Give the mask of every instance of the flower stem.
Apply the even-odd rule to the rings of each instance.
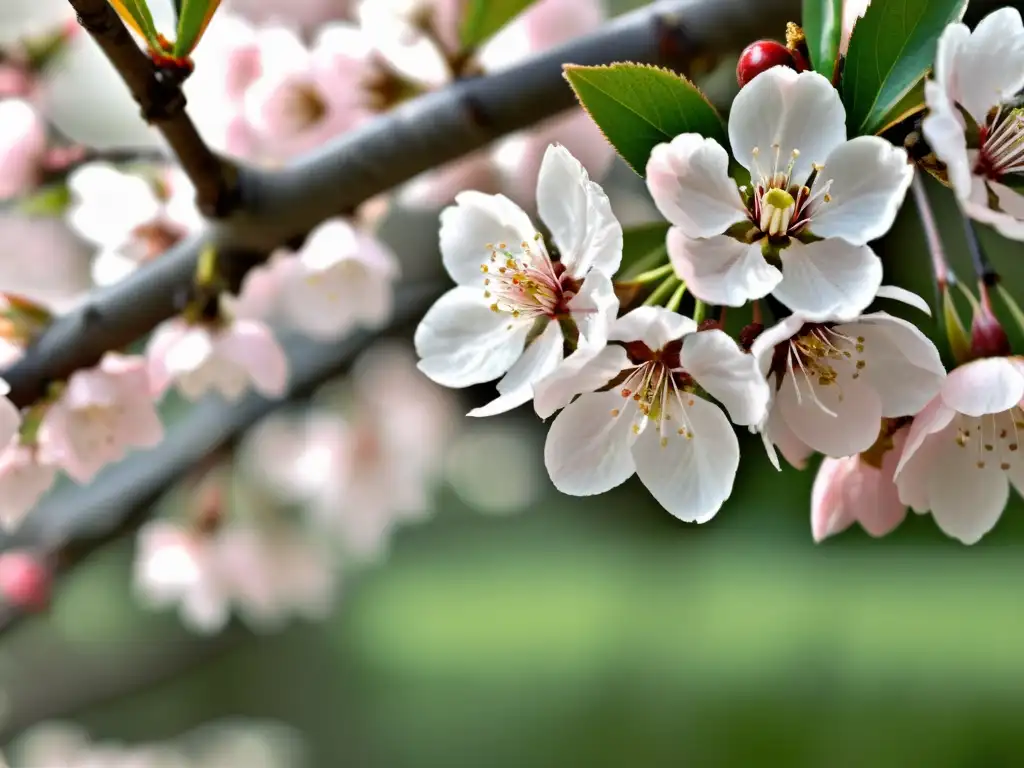
[[[947,285],[957,282],[946,260],[944,249],[936,222],[926,190],[919,171],[915,171],[912,182],[912,187],[915,203],[931,257],[933,275],[935,280],[937,296],[941,304],[941,297]]]
[[[996,285],[999,281],[999,275],[990,262],[981,245],[973,222],[968,216],[962,216],[965,236],[974,271],[980,282],[988,286]]]
[[[647,298],[643,303],[644,306],[659,306],[674,291],[681,281],[674,274],[663,281]]]
[[[699,298],[695,303],[693,316],[693,320],[699,325],[703,320],[706,313],[706,305]]]
[[[686,291],[686,283],[681,281],[678,287],[671,297],[666,305],[666,308],[673,312],[678,311],[680,305],[683,297]]]
[[[666,265],[646,271],[629,280],[628,282],[643,284],[655,282],[674,273],[672,264],[664,264]]]

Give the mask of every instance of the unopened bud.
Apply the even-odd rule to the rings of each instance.
[[[737,66],[737,82],[741,88],[761,73],[773,67],[780,65],[798,69],[791,50],[784,45],[774,40],[761,40],[748,45],[741,54]]]
[[[25,611],[34,612],[44,611],[49,605],[51,595],[52,577],[50,569],[35,555],[22,551],[10,551],[0,555],[0,595],[8,604]]]
[[[745,351],[749,351],[757,337],[764,331],[764,324],[755,322],[744,327],[740,332],[738,339],[739,346]]]
[[[991,311],[981,306],[974,314],[971,327],[971,356],[974,358],[1010,356],[1011,352],[1010,344],[1006,333],[999,321]]]

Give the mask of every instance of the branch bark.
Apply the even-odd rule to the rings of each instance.
[[[198,254],[208,243],[224,249],[256,249],[263,253],[304,234],[326,218],[350,212],[360,204],[426,170],[478,149],[499,137],[530,126],[573,105],[573,97],[562,77],[562,63],[597,64],[625,60],[653,63],[679,69],[754,38],[779,32],[785,20],[799,15],[799,0],[673,0],[654,4],[614,20],[600,30],[499,73],[458,82],[445,90],[423,96],[336,140],[285,169],[271,172],[239,167],[237,210],[201,236],[183,242],[118,285],[94,295],[79,308],[57,320],[20,361],[3,374],[11,387],[11,400],[21,406],[29,405],[44,394],[49,381],[65,379],[75,370],[95,364],[105,351],[126,346],[178,311],[177,298],[190,287]],[[120,33],[94,33],[122,72],[141,72],[137,57],[147,60],[114,14]],[[71,0],[78,10],[97,14],[106,0]],[[134,74],[129,86],[149,99],[150,79]],[[195,129],[186,116],[170,122],[184,135]]]

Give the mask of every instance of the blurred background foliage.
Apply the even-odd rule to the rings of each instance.
[[[548,766],[565,765],[996,766],[1020,765],[1019,715],[1024,709],[1024,613],[1018,611],[1024,517],[1016,497],[994,532],[972,549],[944,537],[929,519],[911,515],[894,534],[876,542],[855,528],[816,547],[809,531],[809,496],[814,470],[774,472],[756,439],[747,438],[735,494],[715,520],[700,527],[679,523],[658,507],[635,480],[601,498],[573,499],[558,495],[542,476],[543,491],[531,507],[512,514],[481,514],[447,488],[441,491],[436,519],[398,532],[387,561],[349,577],[333,619],[258,637],[236,626],[213,640],[188,635],[174,615],[145,613],[130,594],[132,541],[107,548],[64,582],[51,615],[22,626],[0,644],[0,742],[16,739],[24,725],[55,716],[81,723],[97,740],[148,741],[170,738],[212,719],[235,717],[277,719],[302,734],[309,766]],[[908,202],[894,230],[878,248],[886,261],[887,279],[933,298],[926,252],[912,202]],[[949,192],[928,183],[954,267],[961,278],[971,278],[959,217]],[[413,249],[425,263],[438,263],[422,244],[432,242],[436,218],[403,216],[384,229],[397,250]],[[1024,284],[1021,247],[984,230],[983,243],[1011,289]],[[537,469],[494,455],[508,476],[535,483]],[[528,412],[505,417],[531,431],[538,463],[543,428]],[[731,63],[726,61],[711,87],[729,89]],[[613,182],[637,190],[640,183],[619,166]],[[1024,339],[1005,315],[1017,351]]]

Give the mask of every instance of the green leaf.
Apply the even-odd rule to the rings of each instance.
[[[464,50],[473,50],[495,34],[534,2],[534,0],[470,0],[460,31],[460,40]]]
[[[923,77],[897,102],[881,121],[881,125],[874,133],[879,134],[925,108],[924,89],[925,81]]]
[[[160,49],[158,33],[146,0],[108,0],[121,19],[138,34],[146,40],[150,47],[156,50]]]
[[[802,13],[802,25],[812,65],[816,71],[831,79],[835,70],[842,28],[842,12],[843,0],[803,0]]]
[[[616,277],[616,282],[630,282],[642,274],[668,263],[668,257],[666,245],[666,236],[670,225],[666,222],[656,222],[627,229],[623,231],[623,255],[621,265]]]
[[[619,63],[600,66],[565,65],[565,75],[580,102],[616,150],[638,174],[643,175],[651,150],[658,144],[670,141],[681,133],[697,133],[727,146],[725,130],[720,116],[701,91],[685,78],[668,70],[648,65]]]
[[[847,115],[847,125],[851,135],[871,135],[884,126],[886,117],[900,101],[924,76],[934,61],[937,39],[947,25],[960,19],[967,5],[967,0],[886,0],[871,3],[853,31],[845,61],[841,92]]]
[[[182,0],[176,37],[173,50],[174,57],[185,58],[192,52],[204,33],[206,28],[220,4],[220,0]]]

